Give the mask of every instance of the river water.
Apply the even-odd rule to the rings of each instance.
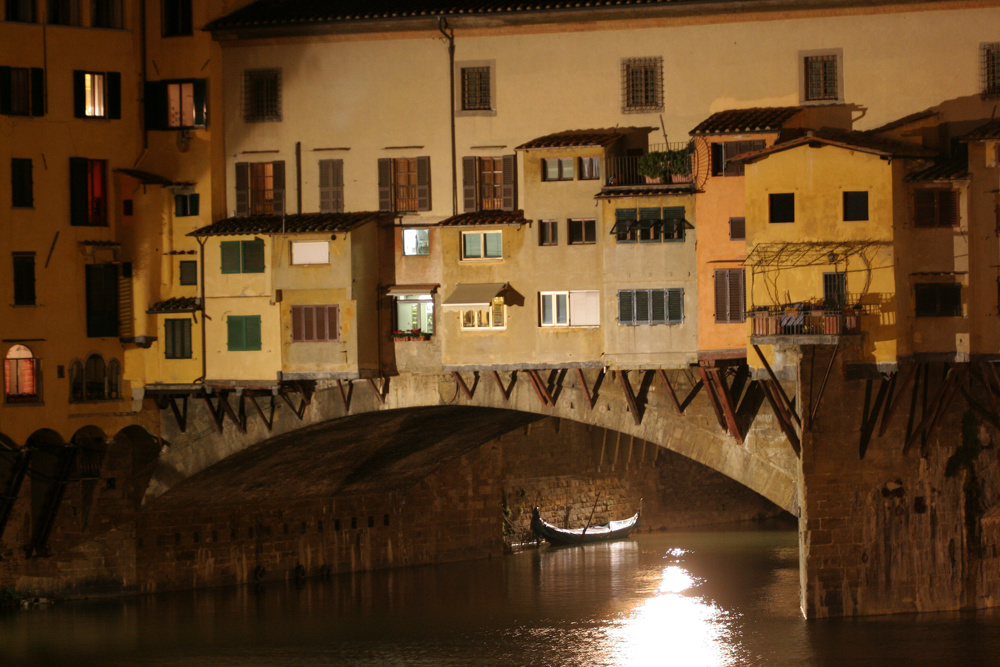
[[[323,665],[447,666],[540,665],[632,666],[799,665],[1000,665],[1000,612],[987,612],[884,616],[857,620],[803,621],[798,608],[797,535],[785,530],[642,534],[618,543],[566,548],[541,547],[500,559],[341,576],[296,587],[275,582],[259,588],[230,588],[106,601],[83,601],[0,615],[0,665],[178,665],[190,666]]]

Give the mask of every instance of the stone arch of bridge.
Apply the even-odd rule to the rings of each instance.
[[[248,393],[216,389],[200,411],[184,408],[183,430],[179,419],[170,419],[166,401],[162,401],[164,446],[146,493],[145,502],[153,500],[190,477],[251,446],[279,438],[308,436],[315,429],[335,431],[344,418],[370,413],[426,409],[428,420],[442,406],[494,409],[521,416],[512,420],[516,427],[526,416],[568,419],[623,434],[671,450],[723,474],[769,499],[780,507],[797,515],[797,457],[780,432],[769,424],[749,423],[742,443],[721,428],[704,391],[688,404],[680,415],[663,391],[637,383],[632,399],[614,383],[591,377],[553,374],[546,380],[517,382],[513,374],[507,382],[495,375],[496,383],[484,374],[466,372],[460,375],[406,375],[349,382],[333,382],[303,391],[300,404],[283,397],[287,406],[274,397],[253,397],[252,410],[247,406]]]

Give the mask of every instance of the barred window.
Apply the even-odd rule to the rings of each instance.
[[[839,71],[839,56],[835,52],[815,55],[804,56],[803,61],[804,82],[803,97],[804,101],[835,101],[840,98]]]
[[[243,116],[245,122],[282,121],[281,98],[281,69],[274,68],[249,70],[244,71],[243,84]]]
[[[461,68],[462,110],[491,110],[491,105],[490,66],[466,67]]]
[[[985,43],[981,45],[981,55],[982,65],[981,69],[982,85],[982,98],[987,99],[996,98],[1000,97],[1000,42],[993,43]]]
[[[659,111],[663,111],[663,90],[662,57],[648,57],[646,58],[625,58],[621,60],[622,72],[622,113],[633,113]]]

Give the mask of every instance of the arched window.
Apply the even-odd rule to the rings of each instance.
[[[107,372],[107,380],[106,384],[107,390],[106,398],[111,399],[121,399],[121,377],[122,375],[121,366],[117,359],[112,358],[108,363]]]
[[[34,358],[32,351],[28,347],[21,345],[14,345],[8,350],[4,363],[5,399],[7,403],[20,402],[36,402],[40,400],[38,382],[39,368],[38,359]]]
[[[84,373],[83,364],[79,361],[74,361],[71,365],[69,370],[70,386],[70,402],[81,402],[85,400],[84,389]]]
[[[100,400],[106,398],[106,367],[103,359],[100,355],[94,354],[87,358],[84,370],[85,400]]]

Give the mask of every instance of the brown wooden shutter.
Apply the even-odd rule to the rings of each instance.
[[[502,187],[502,208],[506,211],[512,211],[516,209],[517,205],[517,195],[516,188],[517,184],[516,165],[516,155],[504,155],[502,163],[503,182]]]
[[[74,70],[73,75],[74,101],[74,116],[78,118],[82,118],[86,116],[86,99],[85,76],[85,72],[81,70]]]
[[[417,211],[427,211],[431,210],[431,187],[430,156],[417,157]]]
[[[392,185],[392,169],[393,161],[389,158],[378,158],[378,189],[379,211],[393,211]]]
[[[107,116],[111,119],[121,119],[121,74],[118,72],[106,72],[107,96]]]
[[[245,162],[236,163],[236,172],[235,176],[236,182],[236,216],[247,216],[249,213],[249,163]]]
[[[342,213],[344,210],[344,191],[343,168],[343,159],[332,160],[331,188],[332,194],[332,212]]]
[[[479,210],[479,200],[477,195],[478,191],[477,184],[478,158],[473,156],[463,157],[462,167],[463,169],[463,188],[464,212],[473,212]]]
[[[953,190],[944,190],[939,192],[939,224],[942,226],[956,226],[959,220],[958,201],[958,192]]]
[[[276,161],[272,163],[273,183],[273,198],[272,213],[276,215],[282,215],[285,211],[285,174],[284,161]]]
[[[319,211],[325,213],[334,212],[333,203],[332,180],[333,160],[319,160]]]
[[[292,322],[292,342],[298,342],[303,340],[303,323],[304,307],[300,306],[292,306],[291,310]]]
[[[332,305],[327,307],[328,329],[328,334],[329,340],[334,341],[339,340],[339,306]]]
[[[932,227],[936,225],[935,200],[935,192],[931,190],[916,190],[914,193],[914,224],[918,227]]]
[[[741,322],[745,321],[745,269],[730,269],[728,279],[728,296],[729,322]]]
[[[718,323],[730,322],[729,309],[729,297],[728,276],[726,270],[717,270],[714,272],[715,286],[715,321]]]

